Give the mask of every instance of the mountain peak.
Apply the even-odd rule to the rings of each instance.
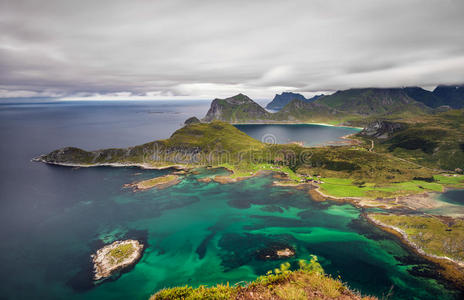
[[[308,103],[312,102],[321,97],[324,96],[323,94],[317,95],[313,97],[308,99],[306,98],[302,95],[298,93],[290,92],[283,92],[280,94],[276,94],[273,100],[268,104],[267,104],[266,108],[272,110],[280,110],[286,106],[289,103],[295,100],[298,100],[303,101]]]
[[[242,93],[240,93],[236,95],[228,98],[222,99],[215,99],[218,100],[222,100],[228,102],[226,103],[235,104],[241,104],[249,102],[254,102],[253,100],[244,94]]]
[[[263,108],[246,95],[240,93],[236,95],[222,100],[218,98],[213,101],[203,121],[208,122],[215,120],[225,121],[234,123],[241,122],[252,122],[256,120],[263,120],[269,118],[269,113]]]
[[[293,100],[301,100],[303,101],[308,100],[302,95],[297,93],[289,92],[283,92],[280,94],[276,94],[272,101],[271,102],[267,104],[266,108],[269,109],[274,110],[278,110],[282,109],[282,108]]]

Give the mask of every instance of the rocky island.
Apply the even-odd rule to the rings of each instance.
[[[143,244],[136,240],[125,240],[123,241],[116,241],[111,244],[105,246],[92,255],[92,261],[94,265],[94,280],[98,281],[109,277],[115,273],[128,267],[133,265],[141,258],[144,246]]]
[[[126,184],[122,187],[127,188],[132,188],[134,192],[146,190],[154,188],[162,189],[165,188],[172,186],[180,182],[179,177],[179,176],[171,174],[163,176],[137,182],[129,184]]]

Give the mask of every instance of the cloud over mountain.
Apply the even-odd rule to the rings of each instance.
[[[160,1],[19,1],[5,0],[0,3],[0,97],[63,97],[67,98],[116,96],[129,98],[133,97],[168,98],[179,96],[194,98],[224,97],[241,91],[257,98],[269,97],[284,90],[300,92],[308,96],[321,91],[331,91],[344,88],[373,86],[384,87],[413,85],[426,86],[462,83],[464,76],[464,39],[462,34],[464,2],[459,0],[428,1],[408,0],[379,1],[361,0],[335,1],[212,1],[184,1],[180,0]]]

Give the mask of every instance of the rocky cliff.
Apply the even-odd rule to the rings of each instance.
[[[238,95],[224,99],[214,99],[206,115],[203,119],[203,121],[208,122],[215,120],[219,120],[234,123],[259,122],[265,120],[271,119],[271,114],[247,96],[239,93]]]
[[[380,139],[385,139],[389,137],[394,133],[403,129],[407,126],[406,125],[402,123],[398,123],[387,121],[381,120],[377,120],[375,121],[370,123],[358,134],[365,136],[374,137]]]

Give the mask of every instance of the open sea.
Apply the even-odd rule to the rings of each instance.
[[[134,168],[68,168],[31,162],[31,158],[65,146],[76,146],[88,150],[111,147],[126,147],[168,137],[190,116],[204,117],[211,101],[177,101],[122,101],[35,103],[0,103],[0,299],[145,299],[161,288],[187,284],[192,285],[226,283],[234,284],[252,280],[287,260],[263,260],[260,254],[269,249],[292,247],[296,250],[296,256],[288,260],[293,263],[316,254],[327,273],[335,277],[339,275],[352,288],[366,294],[380,296],[393,295],[388,299],[458,299],[456,291],[435,279],[435,267],[413,254],[393,238],[367,223],[360,210],[351,205],[313,201],[306,191],[292,188],[272,186],[273,176],[257,177],[236,183],[227,184],[197,182],[198,178],[215,175],[224,171],[203,170],[199,174],[184,176],[180,184],[161,190],[154,189],[137,193],[121,188],[124,184],[166,174],[169,170],[159,171]],[[147,246],[143,256],[135,267],[99,285],[92,285],[90,255],[106,243],[125,238],[141,239]],[[277,142],[299,141],[309,145],[327,144],[357,130],[353,129],[310,125],[254,126],[238,127],[258,139],[267,134],[273,135]],[[453,193],[448,201],[459,202],[462,197]]]

